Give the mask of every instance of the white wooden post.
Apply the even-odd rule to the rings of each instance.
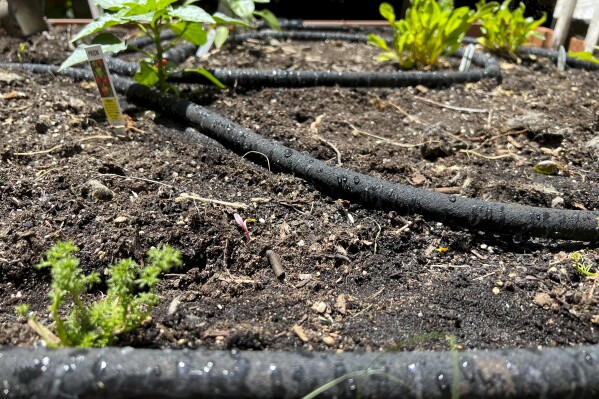
[[[576,0],[559,0],[556,6],[556,10],[559,8],[557,16],[557,21],[555,27],[553,39],[551,43],[551,48],[556,49],[566,41],[571,21],[576,5]]]
[[[584,45],[584,52],[593,52],[594,49],[599,39],[599,4],[595,6],[593,15],[585,38]]]
[[[99,17],[100,15],[98,8],[94,2],[93,0],[87,0],[90,10],[92,18],[95,19]]]

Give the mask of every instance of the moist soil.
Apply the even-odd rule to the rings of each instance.
[[[237,155],[190,126],[122,100],[128,127],[111,127],[106,120],[95,83],[0,68],[0,345],[29,346],[40,344],[40,337],[15,315],[15,307],[26,302],[42,322],[52,327],[49,311],[50,270],[34,267],[57,240],[72,240],[78,247],[83,271],[102,273],[116,260],[130,257],[143,266],[145,251],[164,242],[182,251],[184,267],[164,276],[157,290],[163,299],[140,329],[118,338],[117,345],[135,347],[323,351],[381,351],[397,349],[448,349],[446,339],[432,339],[426,334],[454,335],[460,349],[531,348],[599,343],[599,314],[596,281],[577,272],[568,256],[582,250],[594,265],[599,255],[596,244],[489,234],[482,225],[473,230],[447,225],[412,214],[374,210],[320,192],[307,182],[286,173],[271,173],[262,154]],[[181,85],[182,95],[214,110],[245,127],[327,162],[396,182],[462,196],[534,206],[599,211],[598,161],[599,97],[597,72],[571,69],[561,72],[546,58],[513,61],[500,59],[504,82],[484,81],[436,89],[421,87],[374,89],[332,87],[247,89]],[[373,60],[377,50],[367,45],[336,41],[314,42],[252,40],[242,45],[226,46],[200,62],[187,60],[185,66],[367,71],[392,69]],[[59,64],[71,51],[67,40],[78,27],[60,26],[26,40],[0,37],[1,60]],[[265,255],[268,249],[279,255],[285,276],[277,279]],[[534,166],[542,161],[554,161],[552,175],[535,172]],[[103,298],[105,285],[99,284],[86,296],[89,301]],[[236,212],[247,220],[251,241],[233,218]],[[236,205],[190,199],[182,194],[240,204]],[[455,69],[455,61],[448,60],[441,68]]]

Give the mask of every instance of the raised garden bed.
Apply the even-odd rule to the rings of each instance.
[[[112,128],[106,122],[94,83],[0,68],[0,122],[3,130],[0,169],[0,345],[33,347],[40,339],[14,312],[15,305],[28,302],[46,323],[50,274],[33,267],[56,240],[73,240],[79,248],[84,271],[103,271],[113,260],[131,256],[141,263],[146,250],[164,241],[182,251],[185,268],[167,276],[158,288],[163,301],[144,327],[119,339],[119,347],[277,351],[374,352],[448,349],[446,339],[424,339],[430,332],[455,336],[459,350],[564,347],[599,343],[596,281],[580,275],[571,264],[570,253],[583,250],[595,262],[597,233],[575,241],[538,237],[488,223],[482,207],[461,225],[405,209],[385,209],[385,204],[363,204],[343,194],[345,185],[360,184],[351,173],[336,186],[323,187],[282,171],[286,165],[267,165],[262,154],[231,151],[175,117],[123,102],[129,123],[126,129]],[[578,69],[557,70],[551,59],[536,57],[519,65],[500,59],[502,84],[493,79],[444,87],[357,88],[331,87],[245,89],[238,85],[222,91],[207,86],[182,85],[182,96],[295,151],[358,173],[447,195],[539,207],[584,211],[593,220],[599,207],[597,72]],[[391,72],[393,67],[372,61],[377,50],[365,44],[334,40],[312,42],[253,38],[242,45],[230,45],[201,62],[203,67]],[[18,39],[0,38],[2,60],[58,64],[70,51],[67,40],[72,28],[54,27],[51,32],[31,39],[21,54]],[[280,255],[286,278],[277,279],[265,256],[269,250]],[[252,241],[248,242],[233,218],[234,212],[257,221],[249,225]],[[534,166],[542,161],[556,161],[555,175],[536,174]],[[243,205],[223,205],[190,199],[186,194]],[[458,61],[448,60],[447,70],[456,70]],[[100,286],[91,297],[103,296]]]

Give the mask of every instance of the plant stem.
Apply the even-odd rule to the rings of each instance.
[[[156,63],[158,71],[158,80],[159,90],[165,93],[167,89],[166,80],[167,76],[166,71],[166,67],[162,63],[164,49],[163,49],[160,37],[160,21],[156,21],[150,25],[152,30],[154,34],[154,42],[156,46]]]

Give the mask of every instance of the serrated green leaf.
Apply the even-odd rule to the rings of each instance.
[[[274,30],[281,31],[281,28],[278,20],[274,13],[273,14],[270,10],[264,9],[260,10],[258,10],[254,11],[254,15],[258,16],[264,20],[268,26],[270,28]]]
[[[188,5],[179,7],[170,12],[170,15],[175,18],[177,18],[182,21],[194,22],[199,23],[206,23],[213,24],[217,22],[205,11],[201,8],[197,6],[192,5]]]
[[[79,64],[87,61],[87,55],[85,51],[85,47],[91,47],[88,45],[79,45],[76,49],[59,67],[59,71],[77,64]],[[126,43],[122,42],[106,45],[101,45],[103,53],[108,54],[112,53],[114,54],[125,50],[127,47]]]
[[[228,2],[230,7],[234,14],[242,18],[251,18],[252,15],[255,9],[254,0],[229,0]]]
[[[101,16],[87,25],[83,28],[79,32],[75,37],[71,39],[71,42],[74,42],[83,38],[106,28],[124,23],[125,21],[123,17],[124,12],[120,12],[115,14],[105,14]]]
[[[222,89],[224,89],[226,86],[221,83],[214,75],[205,69],[200,67],[201,68],[193,69],[185,69],[184,71],[186,72],[197,73],[205,77],[218,87]]]

